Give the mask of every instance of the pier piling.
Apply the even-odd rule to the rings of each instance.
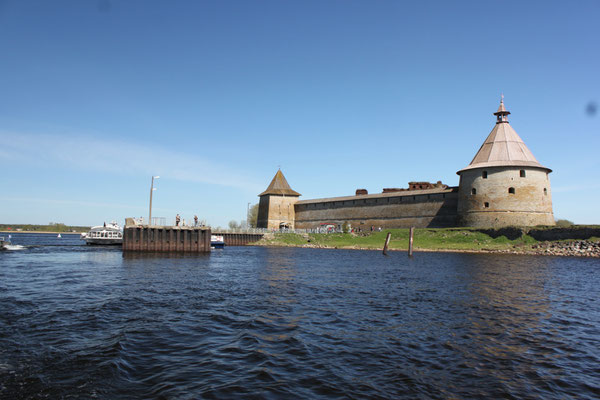
[[[386,255],[387,255],[388,246],[391,238],[391,232],[388,232],[386,238],[383,250],[383,254]]]
[[[410,227],[409,232],[409,243],[408,252],[408,256],[411,257],[413,256],[413,241],[414,231],[414,227]]]

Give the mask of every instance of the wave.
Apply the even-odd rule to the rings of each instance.
[[[16,245],[8,244],[4,246],[6,250],[23,250],[27,247],[22,245]]]

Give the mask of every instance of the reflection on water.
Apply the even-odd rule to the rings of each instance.
[[[597,259],[421,253],[410,259],[403,252],[384,257],[378,252],[309,249],[237,247],[202,255],[140,254],[76,245],[60,246],[36,244],[33,238],[23,251],[0,254],[0,380],[0,398],[132,398],[199,398],[264,397],[349,398],[591,398],[600,396],[600,352],[597,345],[600,322],[598,263]]]

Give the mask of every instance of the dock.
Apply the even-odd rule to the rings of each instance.
[[[191,227],[142,225],[138,224],[131,218],[127,218],[124,229],[123,240],[123,252],[168,252],[191,253],[202,253],[211,251],[211,231],[210,227]]]
[[[224,240],[226,246],[244,246],[259,241],[265,235],[262,233],[232,232],[214,232],[211,234],[222,236]]]

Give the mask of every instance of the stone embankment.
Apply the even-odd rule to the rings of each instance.
[[[548,242],[532,245],[532,252],[535,254],[546,255],[569,256],[600,257],[600,242],[581,240],[576,241],[562,242]]]

